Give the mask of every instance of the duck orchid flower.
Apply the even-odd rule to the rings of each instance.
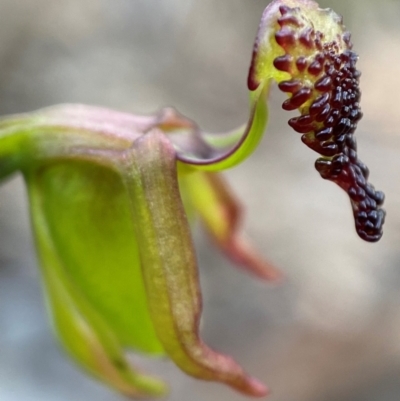
[[[85,105],[62,105],[26,114],[2,118],[0,122],[0,175],[2,179],[17,171],[21,172],[27,185],[33,229],[42,272],[46,297],[54,328],[63,346],[73,358],[92,374],[126,395],[134,397],[162,396],[167,391],[164,383],[137,370],[127,358],[127,349],[155,356],[166,355],[188,374],[201,379],[224,383],[246,395],[260,397],[269,392],[264,385],[250,376],[231,358],[213,351],[201,340],[199,332],[202,304],[195,253],[189,223],[199,217],[216,244],[238,265],[264,280],[278,280],[281,274],[260,256],[240,235],[241,206],[218,172],[234,166],[248,157],[257,146],[265,130],[268,118],[267,97],[270,85],[274,80],[289,97],[283,104],[285,110],[299,109],[301,116],[290,119],[289,124],[302,135],[302,142],[322,155],[315,164],[321,176],[334,182],[347,191],[351,199],[358,235],[369,241],[377,241],[381,236],[385,214],[381,207],[384,195],[367,182],[369,169],[357,158],[354,134],[360,115],[359,73],[355,66],[357,58],[351,49],[350,36],[339,17],[332,10],[322,10],[311,0],[275,0],[265,9],[256,40],[248,81],[250,93],[250,117],[245,126],[228,133],[214,134],[203,132],[196,124],[172,109],[165,109],[153,116],[138,116]]]

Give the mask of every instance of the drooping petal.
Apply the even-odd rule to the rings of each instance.
[[[262,257],[244,237],[240,231],[241,220],[243,212],[242,207],[225,180],[217,173],[200,172],[190,173],[181,178],[181,185],[190,198],[190,202],[199,215],[209,234],[218,246],[235,264],[249,272],[265,280],[272,281],[279,280],[282,276],[279,271]]]
[[[199,333],[200,316],[202,307],[195,253],[193,247],[190,230],[180,196],[178,187],[175,152],[167,138],[159,131],[155,130],[138,139],[124,157],[124,174],[126,187],[130,194],[132,217],[135,224],[143,272],[151,313],[157,334],[167,353],[182,370],[195,377],[223,382],[246,394],[254,396],[264,396],[268,391],[260,382],[248,376],[238,364],[229,357],[217,353],[205,345],[200,338]]]
[[[99,379],[128,396],[135,397],[152,397],[165,395],[167,389],[163,382],[136,371],[127,359],[118,339],[108,322],[98,313],[74,284],[74,277],[69,277],[62,259],[53,240],[45,211],[44,194],[36,176],[33,174],[26,177],[29,191],[32,223],[34,230],[43,276],[49,311],[52,317],[54,328],[62,344],[72,357],[84,368]]]

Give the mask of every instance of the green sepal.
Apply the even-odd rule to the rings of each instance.
[[[34,183],[42,195],[41,205],[51,237],[68,276],[73,278],[75,286],[83,293],[90,303],[109,323],[122,345],[147,353],[164,354],[163,349],[156,336],[148,310],[147,301],[141,271],[137,243],[129,208],[128,196],[118,173],[105,166],[84,161],[69,161],[53,163],[40,167],[30,174],[30,183]]]
[[[46,213],[46,197],[37,174],[29,174],[26,178],[29,193],[32,223],[43,276],[43,280],[47,303],[55,331],[65,349],[83,368],[112,387],[130,397],[153,397],[165,395],[167,388],[163,382],[141,373],[133,368],[132,364],[128,360],[117,336],[109,324],[91,304],[75,284],[75,276],[70,276],[63,260],[59,253],[53,237]]]
[[[238,364],[229,357],[215,352],[206,346],[199,337],[199,325],[202,306],[195,252],[192,243],[190,229],[182,202],[180,197],[176,167],[176,154],[168,138],[160,130],[153,130],[134,142],[132,148],[126,151],[123,160],[123,175],[127,191],[130,193],[132,216],[135,222],[136,236],[138,240],[142,270],[148,296],[150,311],[158,337],[170,358],[183,370],[193,376],[206,380],[220,381],[229,385],[239,391],[251,396],[264,396],[268,391],[263,384],[248,376]]]

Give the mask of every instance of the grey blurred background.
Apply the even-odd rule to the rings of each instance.
[[[227,177],[247,208],[245,230],[268,258],[285,272],[286,280],[280,287],[265,286],[235,269],[211,245],[200,229],[195,231],[205,303],[203,335],[210,345],[235,357],[253,374],[269,384],[273,391],[270,401],[398,401],[400,397],[400,209],[400,110],[398,101],[400,92],[400,2],[396,0],[321,0],[321,6],[331,7],[344,16],[360,59],[363,118],[358,127],[359,157],[370,166],[372,183],[386,192],[387,222],[383,239],[377,244],[366,244],[355,235],[351,212],[346,195],[331,183],[321,180],[313,165],[316,156],[285,123],[290,117],[279,108],[284,97],[274,89],[271,96],[271,116],[269,129],[257,152],[242,165],[227,173]],[[266,0],[0,0],[0,114],[27,111],[62,102],[90,103],[141,113],[150,113],[163,106],[172,105],[210,131],[231,129],[247,119],[246,76],[254,37]],[[52,336],[44,309],[29,225],[25,192],[21,178],[15,177],[0,188],[0,401],[118,401],[122,398],[84,375],[60,352]],[[184,401],[245,400],[222,385],[196,381],[184,375],[170,363],[142,359],[141,363],[147,369],[165,377],[171,384],[170,400]]]

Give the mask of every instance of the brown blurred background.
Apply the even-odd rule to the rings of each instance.
[[[252,373],[270,385],[273,391],[270,401],[398,401],[400,397],[400,164],[399,108],[400,80],[400,2],[396,0],[321,0],[321,6],[331,7],[344,16],[360,59],[363,118],[358,129],[359,155],[371,169],[371,182],[386,192],[387,222],[383,239],[377,244],[365,244],[355,234],[351,212],[346,195],[331,183],[321,180],[313,165],[317,155],[301,144],[300,137],[287,126],[288,115],[279,109],[284,96],[274,90],[271,96],[271,115],[269,129],[260,147],[250,159],[226,175],[247,208],[246,231],[266,256],[286,273],[286,282],[279,287],[265,286],[233,268],[212,246],[199,228],[195,233],[200,262],[205,302],[203,334],[210,345],[235,357]],[[172,105],[210,131],[231,129],[247,119],[246,77],[253,41],[266,0],[0,0],[0,114],[27,111],[62,102],[90,103],[141,113],[153,112],[163,106]],[[42,300],[22,180],[16,177],[0,188],[0,401],[116,401],[122,398],[84,375],[60,352],[52,336]],[[142,359],[143,367],[169,379],[172,391],[169,399],[176,401],[233,401],[246,399],[223,386],[194,380],[184,375],[170,363]]]

